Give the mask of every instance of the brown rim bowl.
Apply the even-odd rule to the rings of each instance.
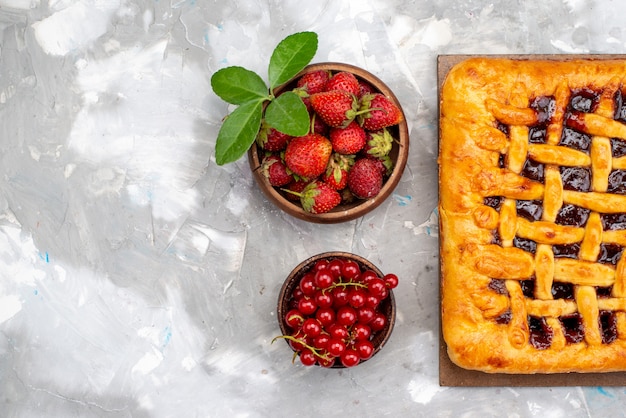
[[[361,268],[361,271],[370,270],[374,271],[379,277],[383,277],[382,271],[371,262],[363,257],[347,252],[325,252],[311,257],[305,260],[296,266],[287,277],[282,286],[278,297],[277,314],[279,325],[282,335],[289,335],[294,331],[285,323],[285,317],[287,313],[291,308],[290,304],[294,290],[299,284],[302,277],[315,266],[316,262],[323,259],[327,259],[331,260],[336,258],[353,260],[357,262]],[[387,318],[387,324],[382,330],[372,333],[370,340],[374,346],[374,351],[371,357],[366,360],[361,360],[359,364],[369,361],[379,352],[388,341],[390,337],[395,324],[396,314],[396,307],[395,298],[390,288],[388,297],[381,301],[378,307],[378,311],[382,312]],[[331,368],[345,368],[337,359]],[[287,339],[286,341],[291,349],[293,350]]]
[[[372,198],[364,200],[357,199],[349,203],[343,203],[328,212],[320,214],[312,214],[303,210],[299,202],[290,201],[284,197],[284,192],[272,186],[259,169],[261,165],[261,151],[255,142],[248,151],[248,160],[257,183],[268,199],[280,209],[297,218],[313,223],[328,224],[346,222],[360,217],[375,209],[389,197],[399,182],[407,162],[409,149],[409,133],[405,115],[404,121],[388,129],[396,140],[389,155],[394,163],[394,170],[386,180],[378,195]],[[318,70],[345,71],[353,73],[358,79],[368,82],[378,91],[393,101],[404,114],[398,99],[388,86],[376,76],[361,68],[349,64],[325,63],[312,64],[306,67],[289,82],[276,89],[275,94],[279,94],[283,90],[293,88],[295,81],[305,73]]]

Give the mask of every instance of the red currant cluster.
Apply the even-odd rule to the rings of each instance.
[[[298,284],[293,289],[288,299],[286,313],[282,319],[291,332],[276,338],[286,338],[295,353],[294,357],[299,355],[301,363],[308,366],[318,364],[324,367],[340,366],[351,367],[371,357],[375,352],[374,339],[388,324],[388,318],[382,309],[383,303],[390,295],[390,290],[398,286],[398,277],[394,274],[387,274],[381,277],[373,270],[362,268],[355,260],[340,258],[317,260],[312,268],[301,276]]]

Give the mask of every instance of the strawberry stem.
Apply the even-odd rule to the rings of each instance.
[[[293,194],[294,195],[298,197],[302,197],[302,193],[294,191],[289,189],[281,188],[281,190],[287,193]]]

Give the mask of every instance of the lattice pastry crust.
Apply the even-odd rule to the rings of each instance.
[[[604,372],[626,370],[626,256],[621,256],[626,245],[626,100],[622,106],[622,96],[626,94],[626,60],[511,60],[496,58],[475,58],[456,65],[447,76],[440,95],[439,205],[440,231],[442,330],[451,360],[463,368],[502,373]]]

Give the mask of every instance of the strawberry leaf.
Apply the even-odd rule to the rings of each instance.
[[[270,89],[259,75],[242,67],[234,66],[221,69],[211,76],[211,86],[216,95],[226,102],[240,106],[224,119],[215,144],[215,158],[218,165],[233,162],[243,156],[253,143],[260,129],[264,116],[270,126],[290,136],[302,136],[308,133],[310,123],[308,113],[302,99],[292,92],[287,92],[276,98],[271,90],[296,76],[310,61],[316,53],[318,42],[317,34],[313,32],[301,32],[289,36],[279,43],[271,56],[268,69],[270,84]],[[263,111],[266,104],[267,110]]]
[[[309,63],[316,53],[318,45],[318,37],[316,33],[312,32],[300,32],[288,36],[279,43],[273,52],[270,61],[268,70],[270,89],[273,89],[291,79]]]
[[[287,135],[294,136],[303,136],[308,133],[310,123],[309,114],[302,100],[297,94],[288,91],[282,94],[269,103],[265,112],[265,122],[270,126]]]
[[[217,164],[221,165],[235,161],[242,157],[253,143],[260,128],[263,110],[263,100],[246,102],[232,111],[224,121],[216,139],[215,154]]]
[[[260,99],[268,99],[269,97],[267,86],[261,77],[255,73],[242,67],[234,66],[221,69],[211,76],[211,86],[216,95],[226,102],[231,104],[240,105],[246,102]]]

